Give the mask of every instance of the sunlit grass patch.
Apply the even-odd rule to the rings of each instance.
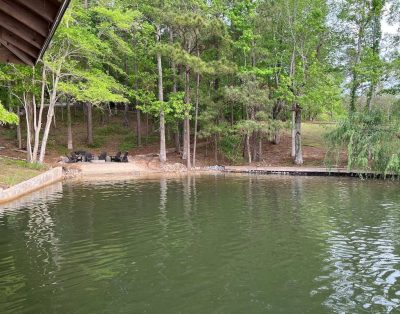
[[[307,146],[319,148],[326,148],[327,144],[324,137],[328,132],[334,128],[334,124],[314,123],[303,123],[302,126],[302,145]]]
[[[17,160],[5,158],[0,158],[0,170],[1,168],[0,177],[0,188],[6,188],[12,186],[27,180],[36,176],[45,171],[48,168],[38,163],[28,163],[22,160]]]

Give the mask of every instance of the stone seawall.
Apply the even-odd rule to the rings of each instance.
[[[41,174],[33,178],[23,182],[4,190],[0,190],[0,204],[8,202],[16,199],[22,196],[54,183],[63,180],[63,171],[62,167],[56,167]]]

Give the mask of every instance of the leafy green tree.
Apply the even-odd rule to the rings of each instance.
[[[13,113],[6,110],[0,102],[0,124],[6,123],[11,124],[17,124],[19,123],[19,119],[17,115]]]

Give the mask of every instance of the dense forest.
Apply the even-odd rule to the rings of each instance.
[[[98,110],[106,115],[112,106],[124,107],[124,126],[130,126],[129,111],[135,110],[138,146],[142,141],[140,132],[142,115],[149,115],[158,127],[160,143],[159,159],[166,162],[166,134],[174,134],[170,145],[175,145],[189,169],[196,166],[196,149],[200,139],[209,141],[215,149],[229,159],[256,162],[262,159],[263,145],[266,141],[279,143],[282,130],[290,128],[292,136],[292,157],[295,164],[303,164],[301,121],[312,120],[336,122],[336,127],[326,136],[330,144],[329,158],[335,159],[341,150],[347,150],[348,167],[400,172],[400,38],[399,34],[400,2],[396,0],[242,0],[191,1],[123,0],[73,0],[43,60],[35,67],[0,65],[0,119],[10,123],[26,123],[26,146],[29,162],[43,162],[56,104],[66,104],[68,119],[68,149],[73,149],[71,126],[71,107],[78,105],[84,107],[88,145],[93,143],[93,111]],[[385,34],[383,25],[393,30],[390,34]]]

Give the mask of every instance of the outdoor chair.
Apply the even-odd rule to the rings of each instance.
[[[76,163],[80,161],[82,162],[82,156],[78,155],[74,152],[71,152],[70,156],[67,156],[68,160],[68,163]]]
[[[121,162],[128,162],[128,154],[130,153],[126,152],[125,152],[122,158]]]
[[[75,153],[76,155],[85,156],[87,152],[85,151],[75,151]]]
[[[117,162],[121,162],[121,154],[123,153],[119,152],[114,156],[111,156],[111,161]]]
[[[102,152],[98,157],[99,160],[103,160],[106,161],[107,157],[107,152]]]
[[[93,156],[90,152],[86,152],[84,156],[86,162],[90,162],[94,159]]]

